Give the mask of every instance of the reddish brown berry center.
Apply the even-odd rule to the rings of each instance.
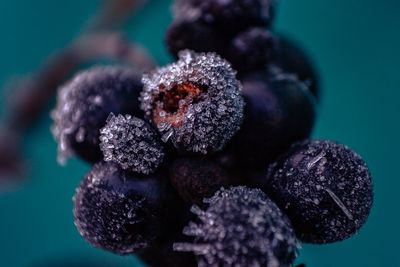
[[[165,87],[160,87],[160,92],[156,98],[153,104],[153,119],[156,124],[167,122],[171,123],[174,126],[179,126],[187,111],[187,106],[191,103],[202,93],[202,89],[198,86],[191,83],[183,83],[174,85],[170,90],[166,90]],[[163,116],[159,115],[163,113]]]

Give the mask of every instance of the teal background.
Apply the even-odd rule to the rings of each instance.
[[[307,267],[332,266],[400,266],[397,258],[400,220],[399,197],[400,178],[398,174],[399,150],[399,115],[398,106],[400,77],[399,73],[400,51],[400,2],[395,0],[339,0],[331,1],[309,0],[285,0],[280,3],[275,28],[294,37],[309,50],[321,74],[323,85],[323,92],[314,136],[336,140],[346,144],[361,154],[371,169],[375,186],[375,200],[369,219],[359,234],[343,242],[321,246],[304,244],[298,262],[306,263]],[[30,162],[30,176],[22,184],[0,194],[0,266],[75,266],[80,262],[90,266],[141,266],[137,258],[116,256],[91,247],[80,237],[73,224],[71,199],[75,188],[89,166],[77,160],[70,160],[67,167],[58,166],[56,160],[56,145],[49,131],[51,121],[46,114],[24,140],[24,150]],[[32,72],[52,51],[65,45],[78,34],[85,21],[96,9],[98,2],[94,0],[71,0],[65,1],[43,0],[1,0],[0,5],[0,83],[6,82],[12,75]],[[171,19],[169,8],[170,1],[152,0],[126,28],[131,37],[148,48],[161,65],[170,61],[163,42],[163,34]],[[1,98],[0,104],[4,104],[5,98]]]

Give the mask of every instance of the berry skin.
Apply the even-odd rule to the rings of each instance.
[[[178,56],[178,52],[185,49],[189,49],[198,52],[215,52],[221,54],[223,51],[225,42],[224,38],[211,27],[199,21],[183,20],[178,20],[171,23],[168,27],[165,37],[165,39],[168,49],[175,58],[179,57]]]
[[[78,73],[68,82],[59,88],[57,99],[57,104],[51,115],[54,121],[52,128],[52,132],[58,143],[58,158],[60,163],[64,163],[69,156],[79,155],[84,159],[90,162],[96,162],[102,159],[103,156],[100,150],[99,130],[103,126],[110,112],[135,115],[142,118],[144,112],[140,111],[138,98],[142,89],[142,84],[140,80],[140,76],[136,71],[126,67],[118,66],[102,66],[93,68]]]
[[[179,208],[178,200],[165,182],[167,178],[160,173],[149,176],[141,176],[137,174],[128,173],[119,168],[117,164],[102,161],[94,165],[78,186],[74,199],[74,207],[73,212],[75,220],[75,224],[83,238],[93,246],[118,254],[129,254],[149,247],[166,231],[165,227],[175,224],[169,221],[174,219]]]
[[[314,66],[312,59],[304,48],[297,43],[291,39],[283,35],[279,34],[278,37],[278,49],[276,50],[275,63],[282,68],[285,72],[297,74],[299,79],[308,85],[309,89],[316,98],[319,99],[321,92],[320,84],[317,71]]]
[[[286,150],[294,142],[308,138],[312,130],[316,115],[314,98],[310,93],[305,85],[299,81],[294,75],[289,75],[279,71],[275,73],[257,73],[248,75],[242,79],[243,87],[243,94],[245,101],[245,119],[241,129],[228,146],[231,153],[235,154],[237,158],[237,163],[246,165],[250,163],[253,165],[264,166]]]
[[[173,185],[183,199],[191,204],[202,205],[204,197],[205,199],[210,197],[223,186],[228,185],[228,175],[223,169],[213,162],[200,158],[178,158],[173,163],[170,169],[170,177],[172,185]]]
[[[222,1],[218,0],[177,0],[173,7],[174,17],[177,19],[197,19],[219,30],[222,34],[229,35],[235,34],[251,26],[266,26],[270,24],[273,13],[272,11],[275,0],[226,0]]]
[[[297,235],[304,242],[323,244],[344,240],[356,233],[365,222],[369,214],[373,199],[373,186],[369,170],[361,157],[349,148],[341,144],[331,141],[316,139],[318,140],[307,140],[293,145],[290,150],[275,163],[271,165],[264,189],[288,216],[291,220]]]
[[[103,152],[105,161],[112,161],[118,163],[121,168],[130,171],[145,174],[153,173],[162,163],[165,155],[163,146],[159,140],[156,132],[144,121],[130,115],[121,115],[115,116],[112,112],[108,118],[105,125],[100,131],[100,147]]]
[[[174,249],[178,251],[194,251],[199,266],[292,266],[297,253],[298,244],[289,220],[269,198],[260,189],[250,189],[238,185],[227,190],[221,189],[211,198],[205,201],[209,206],[204,212],[196,206],[192,206],[192,210],[198,217],[199,223],[192,222],[184,228],[183,233],[194,237],[194,243],[174,243]]]
[[[277,40],[269,31],[262,28],[253,27],[237,35],[231,42],[228,49],[228,53],[226,57],[232,64],[235,70],[237,70],[240,74],[257,70],[263,70],[267,64],[271,61],[274,54],[276,54],[277,44]]]
[[[236,78],[236,73],[227,62],[214,53],[195,53],[188,50],[179,52],[179,61],[158,69],[148,75],[143,76],[144,89],[141,95],[141,107],[144,111],[147,119],[153,122],[162,136],[162,142],[170,141],[181,153],[200,153],[204,154],[221,150],[225,144],[239,129],[243,119],[243,108],[244,104],[241,92],[241,84]]]

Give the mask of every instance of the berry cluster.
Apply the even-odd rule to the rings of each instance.
[[[119,254],[135,253],[151,266],[293,266],[301,241],[318,244],[341,241],[355,234],[366,221],[373,201],[373,188],[370,173],[361,157],[349,148],[333,141],[308,139],[314,124],[318,91],[315,74],[305,54],[287,39],[277,37],[264,27],[270,26],[275,2],[268,0],[194,0],[176,1],[174,6],[175,20],[168,29],[166,39],[170,51],[179,57],[177,61],[141,76],[137,71],[121,66],[96,67],[81,72],[59,89],[57,105],[51,114],[54,120],[53,133],[59,144],[60,161],[65,161],[67,156],[77,155],[94,164],[76,189],[73,211],[76,225],[81,235],[93,246]]]

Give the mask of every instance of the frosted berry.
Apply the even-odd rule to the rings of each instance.
[[[289,151],[271,166],[266,185],[264,189],[288,216],[291,220],[297,235],[303,242],[318,243],[329,243],[346,239],[356,233],[365,222],[369,214],[373,199],[373,186],[369,170],[362,158],[347,146],[331,141],[317,139],[298,143],[292,146]]]
[[[112,112],[108,118],[105,125],[100,131],[100,147],[104,155],[104,160],[118,163],[121,168],[130,171],[145,174],[153,173],[162,163],[165,155],[163,147],[156,132],[152,129],[150,125],[138,118],[127,115],[121,115],[115,116]]]
[[[174,243],[174,249],[178,251],[191,251],[195,253],[199,266],[291,266],[295,260],[298,244],[289,220],[269,198],[260,189],[250,189],[238,185],[227,190],[222,189],[205,202],[210,206],[204,211],[196,206],[192,206],[192,210],[198,217],[199,221],[190,223],[183,230],[184,234],[194,237],[194,243]]]
[[[54,123],[52,127],[52,132],[58,143],[58,158],[60,163],[64,163],[69,156],[79,155],[87,161],[94,162],[101,160],[103,156],[100,150],[99,143],[99,130],[103,126],[110,112],[126,114],[131,114],[140,117],[144,116],[139,107],[139,102],[138,98],[142,89],[142,84],[140,80],[140,76],[136,71],[126,67],[118,66],[103,66],[101,67],[95,67],[78,73],[68,82],[59,88],[56,107],[51,113]]]
[[[123,171],[116,163],[99,162],[95,164],[83,179],[76,190],[76,194],[73,199],[75,224],[83,238],[93,246],[119,254],[129,254],[150,247],[165,231],[170,222],[177,214],[179,207],[177,200],[168,186],[165,182],[167,178],[160,173],[149,176],[142,176]]]
[[[241,84],[236,78],[236,73],[227,62],[214,53],[195,53],[191,51],[186,50],[179,52],[179,61],[158,69],[151,73],[143,76],[144,89],[141,95],[141,107],[145,112],[145,116],[154,123],[161,135],[164,142],[170,141],[180,151],[184,153],[207,153],[221,150],[227,141],[239,130],[243,117],[243,99],[241,93]]]

